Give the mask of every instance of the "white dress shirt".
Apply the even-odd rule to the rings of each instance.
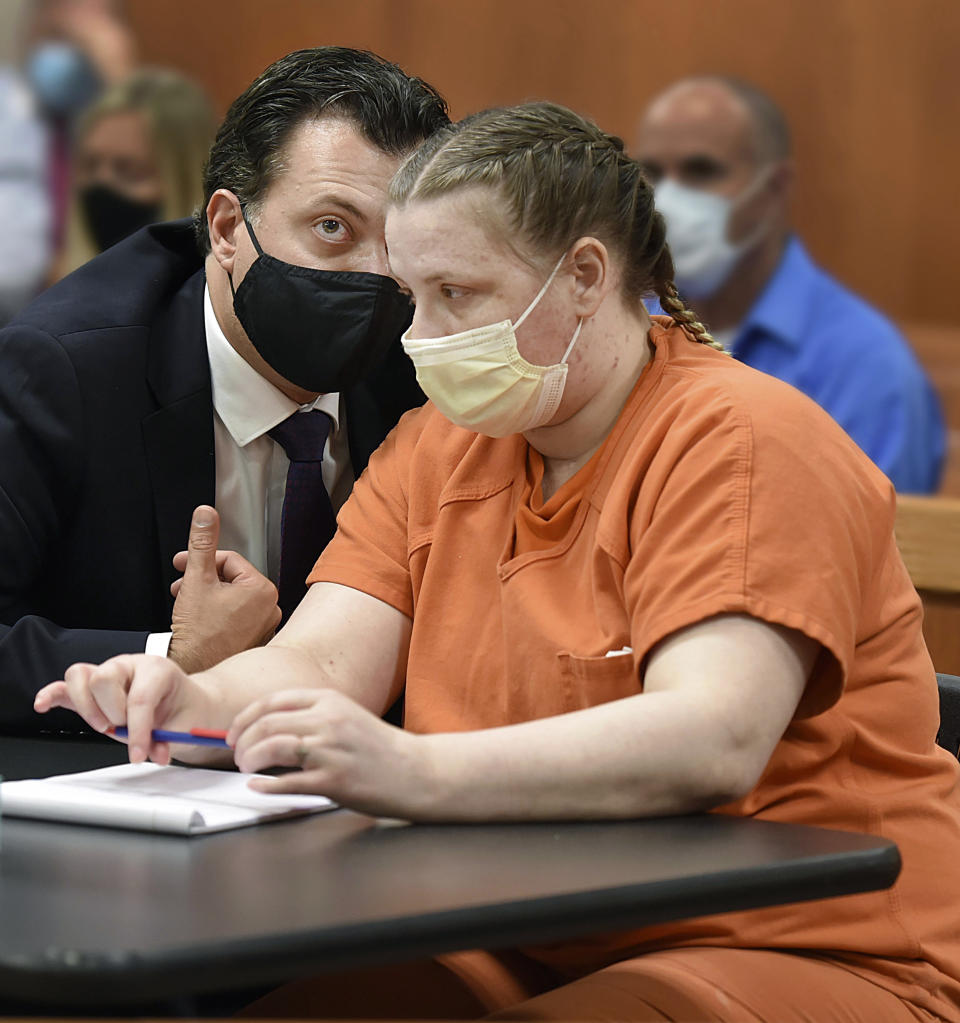
[[[215,468],[215,505],[220,516],[219,549],[236,551],[275,583],[279,576],[282,505],[289,462],[283,449],[267,432],[297,411],[321,410],[331,417],[332,425],[324,450],[321,471],[334,511],[338,512],[351,491],[354,480],[339,392],[324,394],[306,405],[298,405],[253,369],[228,342],[215,315],[207,286],[204,291],[204,324],[211,377],[214,418]],[[166,656],[171,634],[152,634],[147,641],[146,652]]]

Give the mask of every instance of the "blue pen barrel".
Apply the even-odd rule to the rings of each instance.
[[[159,742],[179,743],[224,748],[228,748],[225,739],[217,736],[161,729],[155,729],[151,731],[151,740]],[[111,729],[111,733],[118,738],[124,739],[128,738],[128,729],[124,726],[119,726]]]

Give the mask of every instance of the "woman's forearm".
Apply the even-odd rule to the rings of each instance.
[[[647,661],[642,694],[577,712],[487,731],[421,737],[430,782],[409,810],[416,819],[454,820],[628,817],[680,813],[708,808],[740,798],[754,787],[794,715],[821,647],[799,632],[740,614],[712,617],[675,633],[659,644]]]
[[[207,718],[203,723],[209,727],[229,727],[235,716],[251,704],[282,690],[293,689],[332,688],[344,693],[377,715],[384,713],[401,690],[411,620],[387,604],[349,587],[321,583],[313,586],[285,627],[264,647],[243,651],[192,677]]]
[[[756,781],[756,751],[742,749],[727,731],[717,727],[717,716],[680,692],[663,692],[625,699],[578,712],[490,730],[414,737],[424,748],[430,782],[421,793],[412,794],[411,818],[419,820],[500,820],[586,818],[625,818],[691,812],[726,803],[746,793]]]
[[[224,660],[212,668],[190,677],[206,694],[210,727],[228,727],[236,715],[251,703],[281,689],[293,687],[312,688],[331,684],[329,678],[309,655],[295,647],[272,645],[242,652]]]
[[[295,649],[264,647],[246,651],[228,658],[206,671],[190,675],[185,683],[187,688],[183,705],[172,719],[164,722],[166,726],[184,730],[195,727],[227,730],[237,714],[254,701],[268,695],[278,688],[278,679],[297,678],[299,686],[323,685],[322,680],[307,656]],[[170,750],[175,759],[196,765],[231,766],[234,761],[232,751],[193,745],[174,744]]]

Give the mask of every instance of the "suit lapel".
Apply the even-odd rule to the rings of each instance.
[[[161,575],[167,587],[178,576],[170,562],[175,552],[186,548],[191,514],[197,504],[215,502],[215,467],[212,398],[203,313],[204,272],[200,270],[185,283],[152,328],[148,361],[148,380],[159,408],[142,422],[144,446],[153,492]]]
[[[370,457],[405,412],[424,403],[425,396],[417,383],[413,365],[398,340],[389,350],[385,358],[371,374],[344,395],[348,429],[348,441],[354,474],[357,479],[367,465]]]

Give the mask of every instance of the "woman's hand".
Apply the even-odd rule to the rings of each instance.
[[[127,726],[130,761],[135,763],[149,759],[158,764],[168,764],[171,756],[169,743],[152,741],[151,730],[156,728],[187,729],[201,724],[211,727],[215,722],[211,715],[208,695],[196,680],[186,675],[178,666],[168,659],[141,654],[116,656],[99,665],[77,663],[67,669],[63,680],[51,683],[40,690],[35,698],[34,709],[42,714],[58,706],[76,712],[97,731],[104,732],[115,726]]]
[[[277,777],[252,781],[251,787],[263,792],[323,794],[345,807],[375,815],[416,819],[431,797],[435,776],[425,738],[391,726],[347,696],[333,689],[285,690],[254,702],[235,718],[226,740],[234,748],[236,762],[241,771],[254,772],[273,766],[297,767],[301,770]]]

